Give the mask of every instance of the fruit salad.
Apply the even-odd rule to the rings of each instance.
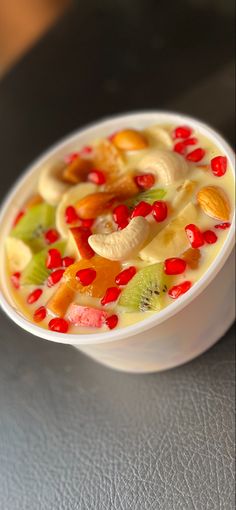
[[[18,308],[23,315],[43,328],[62,333],[85,334],[125,327],[160,312],[189,291],[202,276],[212,263],[224,244],[232,220],[234,179],[232,169],[226,157],[213,142],[188,126],[158,125],[139,130],[131,127],[108,134],[106,138],[93,140],[85,147],[75,147],[72,153],[66,153],[52,165],[44,165],[40,170],[35,191],[22,206],[18,212],[5,243],[6,263],[10,291]]]

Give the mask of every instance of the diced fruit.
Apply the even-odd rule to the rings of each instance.
[[[64,274],[65,281],[67,282],[69,287],[75,291],[75,292],[84,293],[91,296],[101,298],[104,294],[107,288],[115,284],[115,278],[121,269],[120,263],[115,261],[111,261],[98,256],[94,256],[93,258],[88,261],[83,259],[76,262],[74,264],[67,268]],[[76,273],[82,269],[86,269],[91,268],[95,270],[97,274],[95,280],[88,286],[84,287],[76,278]]]
[[[5,242],[6,247],[6,251],[9,268],[11,272],[15,272],[24,270],[32,258],[32,252],[29,246],[20,239],[15,238],[11,237],[8,237]]]
[[[87,286],[89,285],[95,280],[96,276],[96,270],[95,270],[92,268],[86,268],[78,271],[77,271],[76,275],[76,279],[82,284],[80,285]]]
[[[185,271],[186,267],[186,261],[180,258],[169,258],[171,259],[166,259],[164,265],[164,270],[165,274],[170,275],[176,275],[181,274]]]
[[[186,180],[176,189],[176,194],[172,201],[171,205],[174,210],[181,208],[179,207],[183,208],[187,202],[191,199],[191,195],[192,196],[197,184],[196,181]]]
[[[48,251],[48,249],[44,249],[34,255],[31,260],[22,273],[21,281],[22,285],[42,285],[47,278],[50,272],[46,267],[46,262]],[[61,241],[62,242],[58,242],[51,246],[56,249],[60,251],[62,256],[65,248],[65,242]]]
[[[118,322],[118,316],[115,314],[114,314],[110,316],[105,320],[107,326],[108,326],[109,329],[113,329],[117,326]]]
[[[213,231],[209,230],[208,230],[203,233],[204,239],[207,244],[215,244],[218,238],[217,237],[216,235]]]
[[[217,224],[216,223],[215,228],[218,229],[224,230],[230,228],[231,224],[230,222],[223,222],[225,223]]]
[[[59,238],[60,236],[56,229],[50,229],[44,233],[44,237],[47,244],[52,244],[56,242]]]
[[[44,306],[40,306],[34,313],[33,316],[33,320],[38,323],[44,320],[47,314],[47,311],[45,307]]]
[[[164,274],[162,263],[151,265],[139,270],[137,273],[123,290],[118,304],[125,307],[129,311],[141,311],[143,312],[151,310],[160,311],[163,307],[163,298],[166,292],[169,281],[169,277]]]
[[[192,129],[190,127],[186,126],[180,126],[176,127],[173,133],[173,137],[174,139],[179,138],[187,138],[191,135],[192,131]]]
[[[115,281],[117,285],[125,286],[133,277],[136,273],[137,271],[135,267],[133,266],[131,266],[125,269],[116,276]]]
[[[67,256],[66,256],[64,257],[63,257],[61,261],[62,263],[62,267],[66,268],[73,264],[75,261],[75,259],[71,257]]]
[[[139,193],[139,189],[134,179],[133,171],[119,177],[115,180],[112,182],[107,184],[106,186],[106,190],[114,194],[120,200],[125,200],[138,194]]]
[[[60,250],[54,249],[53,249],[48,250],[48,253],[46,263],[46,267],[49,269],[55,269],[59,267],[61,267],[62,263],[61,255],[59,251]]]
[[[166,202],[162,201],[155,201],[152,207],[152,214],[154,218],[157,222],[161,222],[166,220],[168,214],[168,210]]]
[[[66,207],[65,212],[65,219],[66,223],[70,225],[71,224],[77,222],[79,219],[79,217],[77,213],[75,208],[74,207],[69,205],[69,206]]]
[[[186,262],[191,269],[197,269],[199,266],[199,262],[201,257],[201,253],[199,249],[197,249],[189,248],[189,249],[185,251],[182,255],[182,257]]]
[[[30,209],[36,205],[41,204],[43,201],[43,199],[40,194],[36,194],[29,198],[24,205],[24,209],[27,211],[29,209]]]
[[[19,222],[24,215],[25,215],[25,212],[26,211],[22,210],[18,212],[13,222],[13,227],[15,227]]]
[[[200,230],[197,225],[193,224],[188,224],[187,226],[186,224],[185,231],[192,247],[192,248],[196,249],[199,248],[204,245],[204,238],[203,234]]]
[[[20,272],[16,272],[12,274],[10,278],[11,280],[12,285],[16,288],[14,289],[19,289],[20,287],[20,282],[21,274]]]
[[[88,239],[92,233],[90,229],[82,227],[75,227],[70,229],[70,231],[77,247],[79,256],[84,259],[89,259],[93,257],[94,256],[94,252],[93,250],[88,243]]]
[[[113,217],[116,224],[118,225],[119,229],[123,229],[124,228],[128,225],[130,217],[130,211],[127,205],[123,204],[119,204],[121,205],[116,206],[114,210],[113,211]]]
[[[68,237],[68,229],[72,226],[82,226],[82,222],[77,213],[74,206],[80,199],[97,191],[97,187],[95,184],[88,182],[82,182],[82,183],[72,186],[69,189],[63,196],[57,208],[56,213],[56,227],[58,231],[62,237]],[[73,207],[73,209],[68,210],[68,218],[66,214],[65,214],[67,207]],[[66,220],[70,221],[67,224]]]
[[[120,151],[115,146],[111,141],[107,140],[101,140],[95,147],[95,153],[93,158],[94,166],[97,168],[102,168],[105,173],[107,177],[107,181],[112,181],[124,172],[124,161]]]
[[[205,150],[202,149],[202,148],[198,148],[188,153],[188,155],[186,157],[187,160],[191,162],[198,162],[202,160],[204,158],[205,154]]]
[[[148,142],[144,135],[140,132],[136,130],[132,129],[124,129],[124,130],[117,132],[114,136],[112,140],[113,143],[118,149],[126,151],[140,150],[144,149],[148,146]]]
[[[140,203],[136,205],[131,215],[131,218],[138,217],[136,216],[141,216],[145,217],[151,213],[152,211],[152,207],[148,202],[142,201]]]
[[[55,220],[55,208],[51,206],[44,202],[29,209],[26,213],[20,220],[16,226],[11,232],[11,236],[20,239],[31,246],[34,250],[42,249],[45,245],[45,241],[43,236],[43,232],[49,228],[54,226]]]
[[[54,314],[60,317],[64,317],[69,306],[71,304],[73,300],[75,295],[75,291],[69,287],[67,283],[63,281],[60,285],[56,290],[52,297],[50,299],[47,304],[47,308]]]
[[[99,193],[94,193],[86,196],[77,202],[75,206],[78,216],[83,219],[91,218],[95,218],[106,211],[111,207],[114,202],[115,197],[114,193],[106,192],[97,192]]]
[[[77,157],[72,160],[66,167],[63,172],[62,176],[63,180],[71,184],[76,184],[78,183],[86,180],[87,176],[93,165],[91,161],[87,159],[83,159],[78,153]]]
[[[115,287],[108,287],[102,299],[101,300],[101,304],[104,306],[109,303],[116,301],[117,301],[118,298],[121,292],[121,291],[119,288]]]
[[[192,285],[190,281],[185,281],[181,283],[170,288],[168,292],[169,296],[173,299],[176,299],[185,293],[190,289]]]
[[[67,317],[70,322],[77,326],[86,327],[101,328],[108,317],[108,313],[103,310],[98,309],[93,307],[83,306],[73,303],[70,307],[68,311]]]
[[[93,169],[89,172],[88,177],[88,181],[89,181],[95,184],[100,185],[104,184],[106,182],[106,178],[104,173],[100,170],[96,169]]]
[[[38,300],[41,296],[43,292],[43,290],[38,288],[36,289],[29,294],[27,298],[27,302],[28,304],[32,304]]]
[[[228,161],[227,162],[227,157],[223,156],[216,156],[218,157],[214,157],[211,161],[211,167],[212,171],[215,176],[220,177],[224,175],[226,173],[227,169],[227,165]]]
[[[146,173],[146,174],[139,175],[135,177],[135,181],[137,185],[141,188],[145,190],[152,188],[155,183],[155,179],[154,175],[150,173]]]
[[[59,282],[63,276],[65,269],[57,269],[51,273],[48,277],[47,282],[48,287],[52,287],[53,286]]]
[[[144,201],[152,205],[154,201],[160,200],[164,198],[166,194],[166,191],[162,189],[154,188],[156,189],[152,189],[144,191],[140,193],[134,197],[126,201],[127,206],[131,208],[135,207],[136,205],[142,201]]]
[[[228,197],[225,192],[221,187],[215,186],[207,186],[202,188],[197,194],[197,200],[200,206],[204,213],[213,218],[224,221],[229,221],[231,209]]]
[[[48,325],[49,329],[52,331],[54,331],[60,333],[67,333],[69,327],[68,323],[65,319],[61,318],[55,318],[51,319]]]

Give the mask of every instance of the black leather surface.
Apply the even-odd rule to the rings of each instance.
[[[193,362],[165,373],[139,376],[118,373],[96,364],[72,348],[37,339],[25,333],[0,313],[0,510],[234,510],[234,336],[232,328],[217,345]],[[198,4],[181,1],[174,5],[169,25],[169,3],[141,0],[137,2],[101,3],[83,2],[63,19],[0,83],[0,149],[1,197],[24,167],[48,145],[67,132],[89,121],[114,112],[146,108],[166,108],[180,110],[201,117],[221,131],[233,143],[234,135],[234,75],[232,63],[232,27],[230,14],[227,10],[211,11],[207,2]]]

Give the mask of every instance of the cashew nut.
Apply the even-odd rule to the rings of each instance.
[[[150,172],[156,174],[158,178],[158,184],[167,186],[175,183],[184,178],[188,172],[188,164],[183,157],[176,153],[168,150],[154,149],[151,151],[141,159],[138,165],[139,170],[146,172]]]

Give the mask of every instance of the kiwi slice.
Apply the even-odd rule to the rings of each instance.
[[[10,235],[21,240],[30,246],[33,251],[38,251],[45,247],[45,244],[43,236],[43,232],[49,228],[55,225],[55,208],[45,202],[36,205],[29,209],[16,226],[12,230]]]
[[[151,205],[154,201],[161,200],[165,197],[166,193],[167,192],[163,189],[159,188],[153,188],[155,189],[150,189],[142,192],[127,200],[126,203],[128,207],[132,208],[136,206],[140,201],[144,201],[150,203]]]
[[[46,261],[48,250],[54,248],[58,249],[63,256],[65,248],[65,242],[61,241],[53,244],[49,247],[33,255],[32,259],[23,271],[21,277],[21,285],[42,285],[45,281],[50,273],[46,266]]]
[[[163,263],[158,263],[146,267],[138,271],[122,292],[118,304],[127,308],[128,311],[160,311],[163,307],[163,299],[170,283],[170,278],[164,274],[164,267]]]

